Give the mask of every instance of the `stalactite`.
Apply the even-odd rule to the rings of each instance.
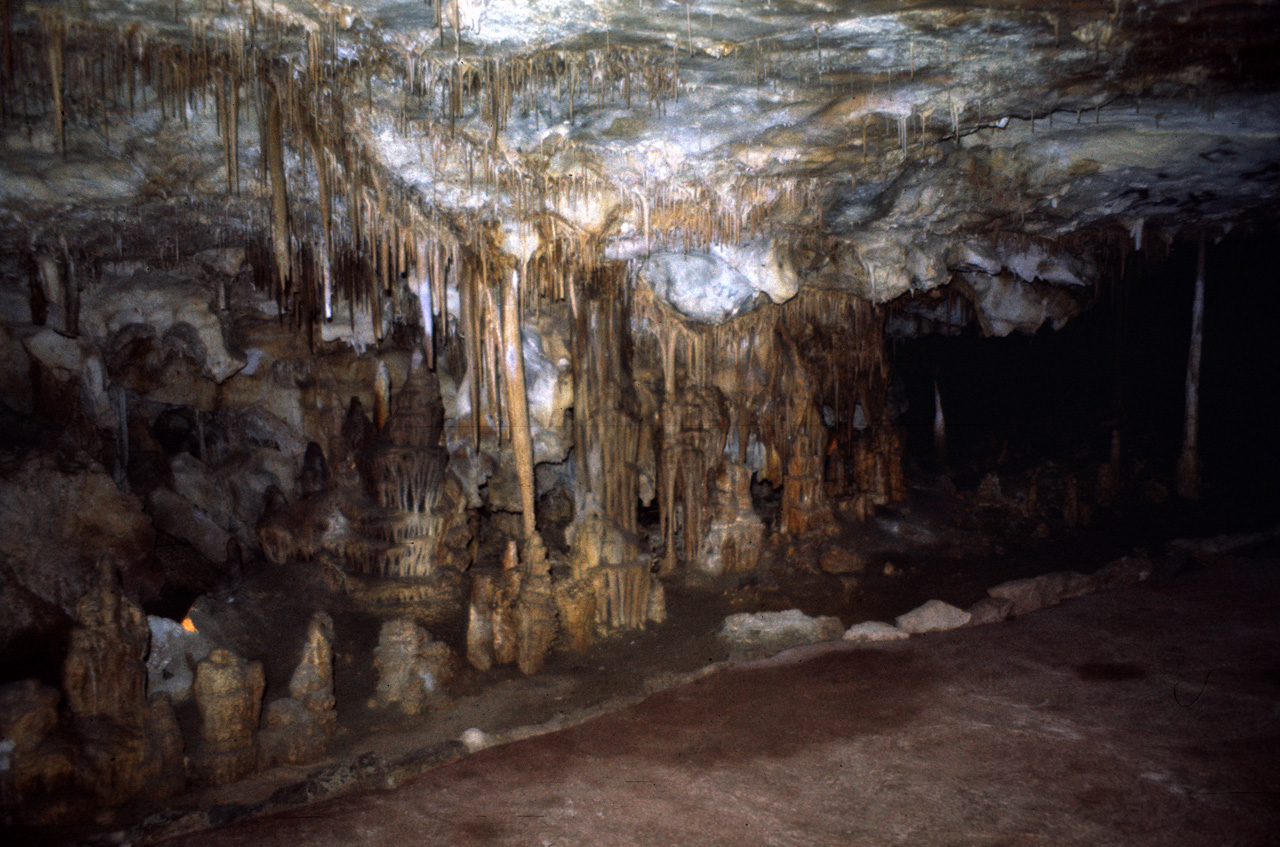
[[[938,385],[935,378],[934,383],[934,409],[933,436],[935,460],[939,473],[947,474],[948,462],[946,428],[944,413]]]
[[[1200,492],[1200,465],[1198,449],[1198,433],[1200,378],[1200,366],[1203,337],[1203,320],[1205,288],[1205,233],[1201,232],[1199,238],[1196,275],[1192,308],[1192,319],[1185,387],[1184,436],[1176,470],[1176,488],[1179,495],[1190,500],[1198,499]]]
[[[285,175],[281,108],[277,88],[268,81],[263,119],[263,155],[271,186],[271,218],[273,253],[281,294],[281,303],[284,304],[284,292],[291,274],[291,241],[287,184]]]
[[[51,93],[51,108],[54,126],[53,131],[59,149],[65,156],[66,150],[66,139],[65,126],[66,118],[64,98],[64,63],[65,29],[61,18],[51,17],[45,19],[45,34]]]
[[[385,361],[379,361],[375,376],[374,392],[375,396],[374,425],[377,430],[382,430],[390,415],[390,378],[388,369]]]

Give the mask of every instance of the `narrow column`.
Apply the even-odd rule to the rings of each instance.
[[[1203,231],[1200,236],[1192,314],[1192,325],[1186,379],[1184,439],[1176,470],[1176,489],[1179,495],[1190,500],[1198,499],[1200,491],[1200,465],[1198,453],[1198,412],[1203,325],[1205,277],[1205,236]]]
[[[524,557],[527,562],[543,549],[536,528],[534,463],[523,358],[519,301],[519,272],[512,270],[509,285],[504,286],[501,322],[504,353],[504,372],[503,377],[512,443],[521,495],[524,542]]]

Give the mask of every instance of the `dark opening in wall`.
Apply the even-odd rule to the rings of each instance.
[[[895,372],[903,381],[910,404],[903,418],[909,460],[923,471],[937,471],[933,434],[935,378],[945,411],[949,465],[959,486],[972,485],[987,471],[1019,472],[1042,462],[1097,462],[1107,459],[1113,429],[1119,430],[1126,461],[1158,479],[1171,479],[1183,435],[1185,385],[1197,249],[1194,239],[1175,242],[1165,258],[1131,253],[1119,282],[1100,291],[1097,304],[1056,332],[1046,328],[1031,337],[982,338],[973,326],[957,336],[898,340],[893,348]],[[1280,290],[1276,278],[1276,233],[1272,231],[1208,241],[1200,413],[1200,444],[1206,506],[1243,525],[1275,518],[1280,483],[1280,452],[1276,443],[1276,409],[1280,395],[1280,341],[1272,323],[1280,312]]]

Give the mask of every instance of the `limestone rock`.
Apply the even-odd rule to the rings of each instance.
[[[311,617],[299,662],[289,682],[289,697],[276,700],[269,704],[259,743],[264,762],[268,765],[284,763],[297,764],[317,759],[325,753],[335,730],[337,717],[333,692],[333,621],[325,611],[318,611]]]
[[[120,805],[139,792],[143,782],[142,766],[147,754],[148,741],[141,723],[127,724],[102,716],[76,720],[75,778],[78,786],[87,797],[99,804],[107,806]]]
[[[144,660],[150,635],[145,615],[139,607],[121,593],[114,568],[104,560],[100,567],[97,584],[81,598],[76,607],[77,626],[72,630],[66,658],[63,667],[63,686],[69,710],[76,720],[103,718],[134,728],[143,725],[146,709],[145,686],[146,678]]]
[[[149,697],[161,693],[168,695],[174,703],[182,703],[191,696],[196,664],[207,657],[212,648],[205,637],[197,632],[188,631],[177,621],[157,616],[147,616],[151,637],[146,663],[147,673],[147,692]]]
[[[7,408],[18,413],[29,414],[33,411],[32,383],[28,356],[18,337],[11,328],[0,323],[0,361],[6,362],[6,367],[0,370],[0,408]]]
[[[594,623],[597,636],[606,636],[613,631],[642,629],[648,619],[648,604],[654,581],[650,576],[648,559],[640,554],[639,539],[593,511],[578,518],[573,530],[573,545],[569,560],[573,580],[592,586],[595,597],[590,603],[594,611]]]
[[[163,271],[139,271],[128,277],[105,275],[101,283],[86,289],[80,321],[88,337],[105,340],[129,325],[143,324],[166,336],[179,335],[189,337],[191,346],[198,352],[200,365],[213,381],[221,383],[245,366],[246,361],[227,347],[220,315],[211,307],[211,297],[206,287],[196,280]]]
[[[57,689],[42,684],[35,680],[23,680],[0,686],[0,744],[4,744],[3,756],[20,757],[30,753],[40,746],[58,724],[57,706],[61,696]],[[0,773],[10,768],[0,768]]]
[[[186,778],[183,758],[184,740],[171,700],[167,694],[161,693],[149,698],[146,722],[146,749],[139,771],[140,795],[150,800],[162,799],[177,793],[184,787]]]
[[[573,652],[584,652],[594,643],[596,628],[596,592],[591,581],[568,578],[555,583],[556,604],[567,649]]]
[[[0,809],[6,818],[13,818],[28,823],[50,823],[65,820],[72,812],[63,798],[72,794],[75,774],[75,750],[57,734],[59,691],[31,679],[0,686]]]
[[[550,577],[546,575],[526,576],[516,608],[516,615],[518,636],[516,661],[519,669],[524,675],[531,675],[542,668],[558,633],[556,602]]]
[[[446,645],[433,639],[427,631],[411,620],[400,619],[385,622],[381,628],[374,661],[378,676],[376,692],[370,705],[379,708],[397,707],[404,715],[417,715],[428,709],[434,701],[439,700],[441,687],[453,674],[454,656]]]
[[[79,463],[40,453],[30,454],[0,478],[0,526],[22,530],[0,532],[0,557],[6,564],[14,589],[29,595],[32,602],[48,604],[71,616],[78,600],[94,582],[98,562],[105,556],[111,557],[126,574],[146,560],[154,545],[153,525],[136,498],[122,493],[108,473],[99,464]],[[0,617],[0,643],[9,639],[24,622],[38,625],[41,621],[12,617],[8,607]]]
[[[148,497],[148,508],[153,518],[156,528],[190,544],[209,561],[220,563],[226,560],[227,543],[232,536],[209,515],[188,500],[166,487],[160,487],[153,490]]]
[[[664,586],[657,576],[653,575],[650,580],[650,588],[646,613],[647,621],[656,625],[660,625],[666,622],[667,614]]]
[[[939,600],[931,600],[912,610],[899,616],[895,620],[896,625],[905,632],[916,634],[950,630],[966,625],[970,620],[970,613]]]
[[[843,640],[857,643],[864,642],[877,642],[903,640],[909,638],[909,633],[891,624],[875,621],[869,621],[854,625],[844,633]]]
[[[981,599],[975,603],[967,610],[970,615],[969,626],[978,626],[1001,622],[1006,620],[1013,614],[1014,606],[1013,601],[989,596]]]
[[[472,727],[463,732],[459,739],[466,748],[469,753],[475,753],[487,748],[493,744],[493,738],[488,734],[476,727]]]
[[[191,769],[196,777],[211,785],[227,784],[248,774],[256,767],[258,751],[255,739],[265,682],[262,665],[258,662],[246,662],[228,650],[218,648],[197,666],[194,688],[195,697],[200,717],[200,743],[191,759]]]
[[[712,514],[710,523],[697,558],[690,565],[690,572],[708,578],[754,571],[758,563],[765,526],[753,507],[750,487],[752,471],[745,465],[734,462],[724,462],[716,474],[712,492]]]
[[[468,662],[477,669],[483,672],[490,670],[495,661],[494,648],[494,614],[498,591],[498,579],[491,573],[477,573],[473,578],[468,613],[467,643],[466,655]]]
[[[1087,576],[1073,572],[1054,572],[1035,577],[1009,581],[988,589],[989,595],[996,598],[1010,600],[1013,604],[1012,614],[1017,616],[1058,604],[1065,600],[1080,596],[1093,590],[1093,581]]]
[[[811,617],[796,609],[779,612],[740,613],[728,616],[724,621],[718,634],[720,639],[728,645],[733,656],[739,658],[771,654],[798,646],[841,639],[844,629],[838,617]]]

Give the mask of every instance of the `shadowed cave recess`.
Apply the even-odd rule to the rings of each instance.
[[[413,772],[462,754],[475,739],[636,695],[655,679],[798,644],[734,642],[726,615],[783,612],[844,627],[897,616],[931,597],[970,607],[1000,580],[1142,560],[1176,537],[1267,532],[1276,521],[1277,210],[1280,199],[1280,6],[1273,2],[1054,0],[1046,3],[490,0],[408,3],[379,0],[3,0],[0,91],[0,797],[6,829],[52,843],[140,825],[157,832],[199,806],[205,825],[275,802],[323,796],[307,773]]]

